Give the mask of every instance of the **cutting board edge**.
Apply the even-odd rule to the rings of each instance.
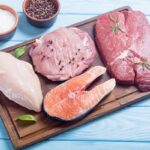
[[[134,99],[133,101],[126,103],[128,104],[123,104],[122,107],[114,109],[113,110],[95,117],[88,120],[88,118],[85,122],[83,118],[83,120],[81,120],[81,123],[73,125],[73,126],[67,128],[63,131],[58,131],[57,133],[45,136],[42,137],[42,139],[32,140],[32,142],[26,142],[25,145],[21,139],[25,139],[29,136],[19,139],[19,135],[18,137],[17,132],[13,132],[15,131],[15,126],[14,128],[13,123],[10,117],[9,118],[9,113],[8,113],[6,108],[3,107],[5,106],[1,106],[3,111],[0,111],[0,115],[2,116],[2,119],[6,127],[9,132],[8,133],[12,141],[14,146],[16,149],[20,149],[30,145],[34,143],[36,143],[40,141],[61,133],[71,129],[78,126],[86,123],[96,119],[96,118],[101,117],[105,115],[115,111],[138,101],[142,100],[144,98],[149,97],[150,94],[144,96],[137,98],[139,99]],[[36,39],[40,37],[37,37],[35,38],[22,43],[20,43],[16,45],[3,49],[1,50],[5,51],[10,52],[14,49],[21,46],[30,44],[34,42],[35,40]],[[97,17],[98,16],[91,18],[78,23],[76,23],[68,27],[75,26],[73,27],[78,27],[91,22],[95,20]],[[125,6],[114,10],[108,12],[118,11],[127,10],[132,10],[130,6]],[[113,104],[122,99],[118,99],[118,100],[109,103],[109,104]],[[10,130],[7,123],[6,125],[6,122],[11,124],[11,128]],[[126,98],[129,96],[133,95],[131,94],[129,95],[127,95]],[[104,105],[103,106],[107,105],[108,103]],[[33,133],[33,135],[35,134],[37,133]],[[6,117],[7,115],[8,117],[8,118]],[[4,115],[5,112],[5,117]],[[30,136],[32,135],[28,135]]]
[[[111,107],[113,104],[114,108],[106,112],[104,111],[103,113],[99,114],[95,114],[95,115],[93,118],[91,115],[89,119],[88,116],[84,118],[79,122],[76,123],[78,124],[75,124],[66,128],[63,130],[58,128],[57,132],[54,133],[50,135],[49,134],[47,131],[47,128],[40,131],[41,133],[44,130],[45,133],[42,134],[44,134],[41,139],[32,139],[34,138],[29,136],[32,136],[37,135],[39,131],[37,132],[19,139],[19,137],[15,132],[13,135],[13,130],[15,130],[14,126],[12,124],[10,129],[9,127],[8,127],[10,123],[12,123],[11,119],[8,117],[7,119],[6,115],[9,116],[9,113],[7,112],[7,108],[2,106],[3,112],[1,115],[2,118],[5,122],[4,124],[7,130],[9,131],[8,133],[13,144],[15,149],[19,149],[18,150],[39,142],[48,138],[50,138],[60,134],[66,131],[68,131],[76,127],[80,127],[78,126],[89,123],[92,121],[98,119],[96,118],[104,117],[104,116],[116,111],[118,111],[123,108],[130,105],[140,101],[144,99],[144,98],[148,98],[150,96],[150,92],[143,93],[139,93],[137,90],[137,92],[130,94],[127,96],[123,98],[121,98],[115,101],[111,102],[108,103],[103,105],[101,109],[107,109],[107,107]],[[133,98],[132,101],[128,101],[128,99],[125,104],[120,101],[123,99],[127,99],[135,96],[133,95],[138,94],[138,98],[135,99]],[[117,106],[121,104],[122,103],[122,106],[120,107]],[[29,140],[26,138],[28,137],[32,138]],[[5,116],[4,118],[4,114],[5,112]],[[5,124],[7,122],[8,124]],[[15,137],[14,135],[15,133]]]

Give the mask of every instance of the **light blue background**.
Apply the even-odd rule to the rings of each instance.
[[[29,147],[25,150],[61,150],[97,150],[150,150],[150,99],[146,99],[141,102],[131,106],[107,116],[72,130],[50,139],[44,141]],[[53,30],[61,26],[66,26],[100,14],[105,12],[122,6],[129,5],[134,9],[140,10],[144,12],[149,21],[150,19],[150,0],[60,0],[61,6],[61,11],[56,22],[52,28],[48,29],[39,29],[32,26],[27,22],[22,11],[22,4],[23,0],[0,0],[0,4],[7,4],[11,6],[16,9],[20,18],[19,25],[16,33],[14,37],[10,41],[6,41],[0,42],[0,49],[2,49],[10,46],[33,38],[42,34]],[[0,120],[0,150],[13,150],[12,144],[8,135],[1,119]]]

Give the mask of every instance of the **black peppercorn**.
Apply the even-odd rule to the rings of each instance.
[[[28,14],[29,15],[32,17],[36,18],[37,19],[46,19],[52,16],[56,13],[57,9],[55,4],[49,0],[30,0],[30,2],[26,9],[26,11]]]

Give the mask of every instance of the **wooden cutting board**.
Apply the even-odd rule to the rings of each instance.
[[[38,142],[47,138],[50,137],[54,136],[70,129],[78,126],[97,118],[101,117],[114,111],[122,108],[133,103],[148,97],[150,96],[150,92],[140,92],[133,86],[121,86],[117,85],[114,91],[109,95],[105,98],[103,100],[91,113],[82,119],[78,121],[68,122],[63,122],[54,120],[47,117],[44,112],[38,113],[33,112],[26,109],[14,103],[9,100],[1,93],[0,94],[0,114],[3,120],[12,141],[16,149],[20,149],[22,148]],[[97,17],[96,17],[89,19],[71,26],[79,28],[81,29],[89,33],[89,34],[93,39],[94,41],[94,25]],[[26,113],[35,115],[37,119],[37,123],[29,125],[25,124],[20,124],[15,121],[18,116],[24,114],[28,114]],[[38,75],[40,79],[42,87],[42,90],[44,94],[49,90],[61,83],[59,82],[52,82],[43,77],[39,75]],[[13,53],[16,48],[26,45],[29,46],[36,40],[34,39],[29,41],[28,41],[8,48],[3,50],[12,53]],[[90,88],[91,88],[100,83],[110,78],[108,74],[106,74],[96,80],[91,86]],[[97,56],[92,66],[99,65],[104,65],[101,61],[99,54],[97,50]],[[31,63],[31,61],[27,53],[21,59]],[[131,10],[131,8],[129,7],[123,7],[113,11]]]

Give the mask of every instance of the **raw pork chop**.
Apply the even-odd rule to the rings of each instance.
[[[68,28],[62,27],[52,32],[45,35],[36,41],[32,46],[30,50],[30,56],[32,57],[33,63],[35,67],[35,70],[45,76],[49,79],[55,81],[67,80],[68,79],[75,76],[80,74],[80,73],[91,65],[94,60],[96,52],[94,43],[90,37],[87,33],[76,28]]]
[[[138,86],[138,88],[142,91],[149,91],[150,89],[150,26],[146,18],[142,12],[138,11],[125,11],[121,12],[116,12],[104,14],[100,16],[97,20],[95,30],[96,28],[96,39],[102,59],[104,60],[104,62],[112,76],[116,78],[119,83],[127,84],[130,85],[134,84]]]
[[[12,56],[11,54],[3,52],[0,52],[0,91],[2,91],[4,95],[10,99],[11,100],[24,107],[37,112],[41,111],[42,102],[43,98],[40,84],[39,80],[33,69],[33,67],[28,63],[24,61],[19,60]]]
[[[35,66],[35,70],[45,76],[49,79],[55,81],[59,81],[66,80],[70,78],[80,74],[80,73],[91,65],[94,60],[96,52],[94,43],[90,37],[87,33],[76,28],[68,28],[62,27],[52,32],[45,35],[36,41],[33,45],[30,50],[30,55],[32,58],[34,66]]]

